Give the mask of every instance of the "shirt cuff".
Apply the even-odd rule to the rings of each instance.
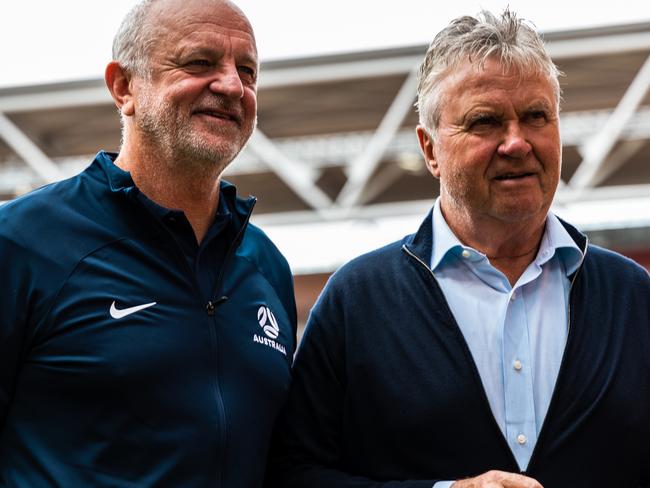
[[[433,488],[451,488],[451,487],[455,481],[438,481],[440,482],[436,482],[433,486]]]

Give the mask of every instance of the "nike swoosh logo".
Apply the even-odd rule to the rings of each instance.
[[[156,302],[140,305],[123,309],[117,309],[115,300],[111,305],[110,310],[110,314],[113,319],[120,319],[132,314],[150,307],[156,305]]]

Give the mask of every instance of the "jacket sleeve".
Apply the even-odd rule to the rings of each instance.
[[[345,343],[340,321],[333,317],[317,319],[313,310],[294,364],[293,381],[288,401],[276,427],[268,465],[266,487],[271,488],[353,488],[431,488],[435,480],[375,480],[354,474],[340,460],[344,442],[343,421],[346,384],[345,371]]]
[[[24,260],[19,252],[20,246],[4,233],[0,231],[0,432],[3,430],[8,412],[10,407],[23,349],[25,331],[28,314],[28,292],[26,283],[29,274],[25,266]],[[0,216],[0,226],[4,224]]]

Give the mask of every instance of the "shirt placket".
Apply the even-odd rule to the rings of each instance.
[[[526,468],[536,442],[537,433],[536,429],[532,369],[532,358],[529,344],[528,327],[524,299],[521,288],[516,288],[510,291],[503,332],[503,355],[502,362],[503,366],[506,438],[519,465],[522,470]]]

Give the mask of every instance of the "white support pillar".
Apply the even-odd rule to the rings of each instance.
[[[583,145],[580,151],[583,156],[583,160],[570,180],[569,185],[577,189],[593,187],[596,183],[596,175],[602,171],[603,166],[607,165],[607,156],[621,135],[626,125],[631,119],[644,97],[650,86],[650,55],[644,63],[614,111],[602,128]]]
[[[250,139],[247,147],[253,152],[263,161],[304,201],[315,209],[320,210],[329,207],[332,203],[331,199],[315,184],[315,182],[319,174],[308,166],[300,163],[290,158],[277,148],[278,147],[257,128]]]
[[[411,109],[415,98],[417,82],[417,70],[413,68],[404,82],[372,138],[362,153],[351,163],[348,179],[337,199],[342,206],[351,207],[360,203],[364,188],[375,170],[388,146],[400,127],[401,124]]]
[[[45,183],[50,183],[64,178],[64,175],[57,165],[50,160],[47,155],[14,124],[4,113],[0,112],[0,135],[5,141],[20,157],[29,166],[40,176]]]

